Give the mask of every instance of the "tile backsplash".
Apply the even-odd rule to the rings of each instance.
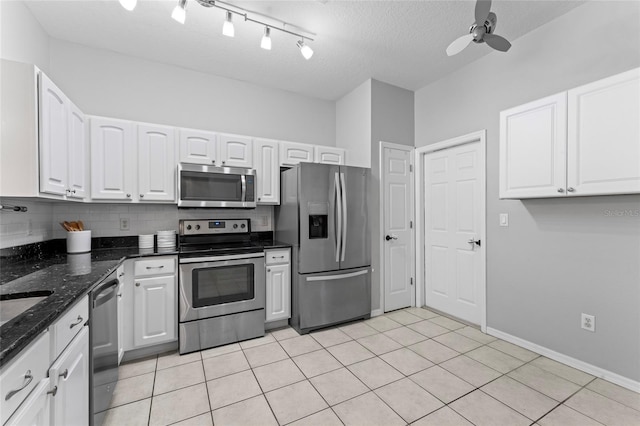
[[[134,236],[141,234],[150,234],[162,230],[178,229],[178,219],[201,219],[218,218],[223,219],[250,218],[252,231],[272,231],[274,210],[273,206],[260,206],[255,209],[179,209],[174,205],[146,204],[108,204],[61,202],[35,201],[20,199],[1,199],[1,204],[28,206],[28,211],[23,213],[3,211],[0,217],[0,248],[4,248],[66,237],[66,231],[60,226],[60,222],[82,220],[86,229],[92,230],[92,237]],[[127,222],[128,230],[121,230],[121,219]]]

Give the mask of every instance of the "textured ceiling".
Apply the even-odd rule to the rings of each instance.
[[[235,18],[236,38],[223,37],[221,31],[225,11],[200,6],[193,0],[188,0],[186,24],[182,26],[169,17],[176,1],[139,1],[135,11],[125,11],[116,0],[87,0],[65,1],[48,0],[25,2],[50,37],[94,47],[102,48],[138,57],[328,100],[337,100],[370,77],[407,89],[416,90],[492,51],[488,46],[473,44],[456,56],[447,58],[445,50],[450,42],[467,32],[474,19],[474,1],[451,0],[445,1],[313,1],[230,1],[242,8],[266,14],[317,34],[310,44],[316,53],[309,61],[304,60],[295,45],[297,38],[272,30],[273,48],[269,52],[258,47],[263,30],[261,26]],[[518,48],[517,38],[579,5],[585,1],[505,1],[495,0],[491,9],[498,15],[497,33],[512,41],[514,50]]]

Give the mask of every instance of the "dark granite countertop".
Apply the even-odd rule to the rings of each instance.
[[[67,310],[126,259],[140,257],[178,254],[175,249],[161,252],[141,250],[137,248],[110,248],[94,250],[90,253],[78,254],[42,253],[34,258],[3,260],[0,272],[0,297],[7,298],[16,293],[35,293],[52,290],[52,294],[23,313],[0,326],[0,367],[4,366],[44,330],[51,325]]]

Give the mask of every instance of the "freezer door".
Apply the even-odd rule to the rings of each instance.
[[[339,269],[338,246],[342,219],[338,208],[340,200],[339,167],[321,164],[301,163],[298,175],[299,230],[300,245],[299,250],[299,273],[313,273]]]
[[[344,219],[342,221],[343,235],[340,269],[349,269],[371,265],[371,231],[369,225],[369,220],[367,200],[368,198],[370,169],[342,166],[339,171],[342,188]]]
[[[369,316],[371,311],[371,278],[370,267],[343,271],[336,271],[320,274],[298,275],[299,297],[300,329],[305,331]]]

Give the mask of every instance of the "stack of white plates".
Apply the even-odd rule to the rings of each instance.
[[[176,230],[169,230],[165,231],[157,231],[157,243],[158,249],[165,248],[174,248],[176,245]]]
[[[153,249],[154,247],[154,235],[152,234],[148,234],[144,235],[139,235],[139,248],[144,249]]]

